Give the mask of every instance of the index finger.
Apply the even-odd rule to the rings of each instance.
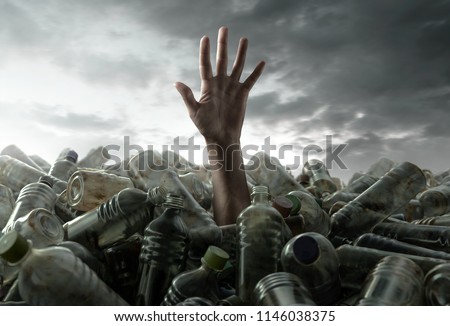
[[[207,36],[203,36],[200,42],[199,57],[199,68],[200,76],[201,80],[208,80],[212,78],[212,69],[210,59],[210,44],[209,39]]]

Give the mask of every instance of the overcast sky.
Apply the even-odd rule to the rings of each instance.
[[[326,137],[333,134],[333,145],[348,144],[339,156],[348,168],[343,169],[333,163],[331,174],[346,179],[355,171],[364,171],[382,155],[399,162],[408,161],[436,172],[450,169],[450,1],[382,0],[373,1],[297,0],[236,0],[232,1],[184,0],[85,0],[69,1],[0,0],[0,149],[13,143],[29,154],[37,154],[51,163],[62,149],[70,146],[82,156],[90,149],[101,145],[116,144],[123,148],[124,136],[144,148],[152,144],[157,151],[165,144],[170,146],[176,136],[182,144],[195,135],[195,144],[204,145],[189,117],[179,95],[172,85],[174,81],[183,81],[199,95],[198,64],[198,43],[203,35],[210,35],[213,52],[219,26],[229,26],[229,57],[232,62],[239,37],[248,36],[249,47],[244,78],[261,59],[267,62],[264,74],[251,92],[241,144],[263,145],[268,136],[272,145],[293,145],[283,163],[289,165],[295,164],[293,156],[302,157],[302,150],[309,145],[317,145],[324,149],[317,157],[324,159]],[[196,153],[195,160],[201,160],[201,153]],[[276,149],[271,155],[280,156]]]

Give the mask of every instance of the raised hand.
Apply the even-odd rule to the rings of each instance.
[[[200,42],[199,66],[201,82],[201,95],[198,101],[194,98],[191,88],[178,81],[175,86],[181,95],[185,103],[192,120],[205,139],[207,145],[209,161],[211,166],[214,196],[213,206],[214,210],[214,217],[218,225],[234,224],[240,212],[250,204],[250,200],[242,158],[242,154],[240,146],[240,137],[245,114],[248,96],[251,89],[262,73],[265,63],[261,60],[245,81],[241,83],[240,79],[244,66],[248,42],[246,38],[241,38],[239,44],[236,57],[230,75],[227,75],[228,55],[227,45],[228,31],[226,27],[219,28],[216,61],[216,76],[213,75],[210,59],[210,44],[208,36],[203,37]]]
[[[228,35],[228,29],[224,27],[219,29],[216,62],[216,76],[213,75],[210,58],[210,42],[208,37],[204,36],[200,42],[199,68],[201,81],[201,95],[198,101],[194,98],[191,88],[180,82],[174,83],[185,103],[192,120],[208,144],[214,143],[222,146],[232,144],[239,144],[249,92],[262,73],[265,64],[262,60],[244,82],[239,82],[244,67],[248,43],[247,38],[241,38],[239,44],[236,57],[230,75],[227,75],[228,57],[227,43]]]

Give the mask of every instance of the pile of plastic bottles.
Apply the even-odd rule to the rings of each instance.
[[[12,144],[0,153],[0,305],[354,305],[450,305],[450,170],[436,175],[409,162],[398,163],[386,158],[379,159],[364,173],[355,173],[346,186],[337,178],[333,178],[320,160],[308,160],[297,179],[275,159],[261,152],[254,155],[246,166],[247,183],[253,201],[237,218],[235,224],[218,226],[214,219],[211,171],[206,167],[196,165],[173,152],[143,151],[117,164],[107,166],[108,156],[101,147],[92,150],[81,161],[74,150],[64,149],[52,165],[36,155],[28,155]]]

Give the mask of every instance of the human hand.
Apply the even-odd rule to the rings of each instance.
[[[196,101],[190,88],[181,82],[176,82],[175,86],[183,98],[191,119],[204,137],[207,144],[228,145],[240,143],[240,137],[246,109],[248,94],[262,73],[265,64],[263,61],[259,62],[253,71],[243,83],[239,81],[243,70],[248,43],[246,38],[240,39],[236,57],[230,76],[227,75],[228,56],[227,45],[228,31],[227,27],[220,27],[218,35],[218,42],[216,58],[216,76],[213,75],[210,59],[210,45],[209,38],[205,35],[200,42],[199,67],[201,82],[201,95],[199,101]]]

